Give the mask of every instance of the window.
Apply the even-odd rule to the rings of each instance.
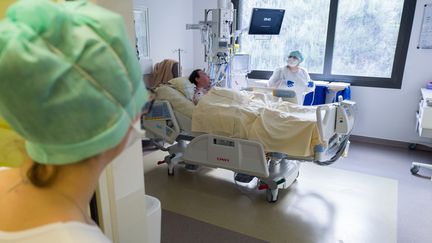
[[[264,8],[285,9],[285,15],[280,34],[269,39],[243,34],[240,39],[241,52],[251,53],[251,66],[255,71],[251,73],[250,78],[268,78],[275,68],[285,65],[287,54],[292,50],[299,50],[305,55],[305,62],[301,65],[307,69],[314,80],[340,81],[349,82],[353,85],[376,87],[395,88],[401,87],[403,73],[416,1],[406,0],[302,0],[295,1],[277,0],[234,0],[234,4],[238,10],[239,29],[248,28],[249,22],[251,18],[252,8]]]

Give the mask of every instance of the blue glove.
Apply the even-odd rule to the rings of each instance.
[[[288,80],[287,79],[286,83],[288,87],[294,87],[294,81]]]

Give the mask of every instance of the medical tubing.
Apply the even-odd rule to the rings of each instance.
[[[340,146],[336,154],[330,159],[326,161],[321,162],[319,161],[313,161],[313,163],[314,163],[321,166],[327,166],[332,164],[338,160],[343,154],[348,143],[349,138],[351,133],[344,135],[344,136],[341,147]]]
[[[213,60],[210,60],[212,56],[213,55],[209,55],[209,53],[212,54],[212,45],[213,45],[211,37],[212,34],[211,29],[208,24],[208,15],[211,11],[213,15],[213,10],[211,9],[207,10],[205,10],[205,23],[207,26],[207,41],[208,45],[207,50],[205,53],[207,60],[209,63]]]
[[[227,81],[225,85],[226,87],[231,88],[232,88],[231,85],[231,77],[230,72],[231,72],[230,68],[230,64],[228,63],[225,68],[225,76]]]
[[[312,100],[310,104],[310,106],[312,106],[314,102],[315,96],[315,90],[311,92],[312,94]]]
[[[165,152],[169,151],[169,148],[165,148],[164,146],[159,144],[156,140],[152,139],[150,139],[150,142],[154,145],[160,150],[164,151]]]

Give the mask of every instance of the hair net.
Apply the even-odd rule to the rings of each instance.
[[[129,42],[123,21],[121,16],[86,1],[76,1],[57,4],[47,0],[20,0],[9,8],[5,19],[0,24],[0,113],[13,129],[26,140],[26,150],[30,157],[39,163],[50,164],[64,164],[76,162],[98,154],[117,145],[127,133],[132,120],[140,111],[147,98],[147,93],[143,86],[141,70],[135,52]]]
[[[295,51],[290,52],[289,56],[292,56],[297,57],[300,63],[304,61],[304,58],[301,52],[297,50]]]

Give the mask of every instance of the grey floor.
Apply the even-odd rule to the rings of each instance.
[[[416,151],[411,151],[407,149],[366,143],[362,142],[352,142],[348,158],[339,161],[330,166],[335,168],[388,178],[398,181],[397,224],[397,242],[402,243],[432,243],[432,182],[430,178],[432,171],[425,170],[421,169],[419,173],[425,176],[412,176],[409,170],[412,161],[425,162],[432,163],[432,152]],[[169,211],[163,210],[162,225],[162,242],[264,242],[253,238],[191,218]],[[377,201],[377,205],[383,202]]]
[[[266,243],[264,241],[228,230],[198,220],[165,210],[162,210],[162,216],[161,243],[181,243],[185,242],[192,243],[222,243],[220,242],[229,243]]]
[[[432,242],[432,183],[431,179],[432,171],[425,169],[420,169],[419,176],[413,176],[410,172],[411,162],[414,161],[425,163],[432,163],[432,153],[430,152],[412,150],[382,145],[370,144],[362,142],[355,142],[351,145],[349,156],[345,159],[334,164],[333,167],[394,179],[398,181],[398,189],[397,238],[399,243],[428,243]]]

